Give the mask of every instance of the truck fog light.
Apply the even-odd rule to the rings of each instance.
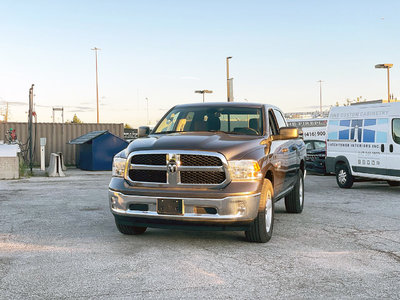
[[[239,202],[238,203],[237,209],[238,213],[242,214],[246,212],[246,206],[244,202],[241,201]]]

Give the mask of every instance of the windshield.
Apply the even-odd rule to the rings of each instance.
[[[199,132],[203,131],[214,132],[223,132],[231,134],[252,135],[263,135],[262,108],[234,107],[179,107],[170,111],[160,122],[153,132],[153,134],[157,134],[179,132]]]

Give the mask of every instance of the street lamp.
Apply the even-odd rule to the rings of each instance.
[[[99,123],[99,107],[98,90],[98,71],[97,54],[98,50],[102,50],[100,48],[94,47],[94,48],[90,49],[95,51],[96,68],[96,91],[97,107],[97,123]]]
[[[393,68],[393,64],[379,64],[375,65],[375,68],[385,68],[387,69],[387,73],[388,89],[388,101],[389,103],[391,98],[390,95],[390,83],[389,70],[392,66]]]
[[[195,93],[199,93],[203,95],[203,104],[205,101],[204,94],[207,93],[213,93],[213,91],[211,90],[196,90]]]
[[[322,82],[324,81],[320,80],[316,82],[319,82],[320,86],[320,114],[322,117]]]
[[[232,57],[230,56],[228,57],[226,57],[226,62],[227,78],[227,100],[228,102],[232,102],[231,96],[230,93],[230,87],[231,81],[229,77],[229,61]]]

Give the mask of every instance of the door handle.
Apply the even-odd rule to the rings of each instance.
[[[392,154],[393,151],[393,144],[390,144],[389,149]]]
[[[385,147],[384,144],[381,144],[381,152],[384,152],[385,151]]]

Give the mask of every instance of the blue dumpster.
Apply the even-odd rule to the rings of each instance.
[[[72,140],[68,143],[77,145],[76,162],[78,168],[85,170],[97,171],[104,170],[112,170],[112,162],[114,155],[127,147],[128,142],[111,133],[106,130],[102,131],[93,131]]]

